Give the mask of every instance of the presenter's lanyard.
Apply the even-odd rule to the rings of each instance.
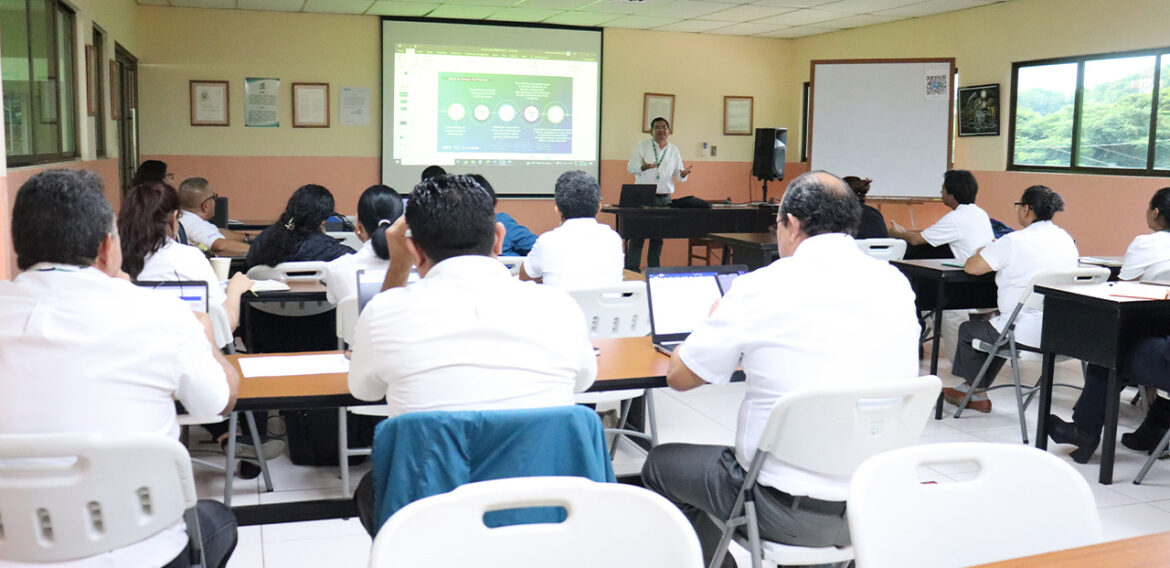
[[[666,155],[666,151],[664,148],[660,157],[659,154],[659,147],[656,141],[652,141],[652,145],[655,155],[656,181],[661,179],[659,168]]]

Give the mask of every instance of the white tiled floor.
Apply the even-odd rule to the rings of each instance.
[[[280,567],[362,567],[367,563],[370,540],[356,519],[267,525],[240,529],[240,543],[229,565],[233,568]],[[1117,539],[1170,530],[1170,460],[1157,464],[1140,487],[1130,483],[1147,457],[1119,446],[1113,486],[1097,485],[1099,455],[1086,465],[1073,465],[1090,481],[1107,539]],[[661,442],[684,442],[732,445],[736,415],[743,390],[743,384],[720,387],[706,386],[687,393],[677,393],[663,389],[654,393]],[[1020,435],[1013,394],[1009,388],[992,391],[993,410],[990,415],[969,412],[954,420],[952,406],[941,421],[930,420],[921,439],[923,443],[982,441],[1020,444]],[[271,463],[275,492],[261,493],[259,480],[236,481],[233,504],[254,504],[341,496],[336,468],[293,466],[284,455]],[[222,498],[223,473],[196,465],[197,486],[201,497]],[[971,465],[951,464],[921,471],[923,478],[962,480],[972,476]],[[1054,412],[1068,419],[1078,392],[1070,389],[1057,389],[1053,403]],[[1141,422],[1142,412],[1126,403],[1133,393],[1123,395],[1120,432],[1130,431]],[[1057,366],[1057,382],[1079,384],[1081,380],[1079,363],[1069,362]],[[640,455],[623,450],[614,466],[618,473],[637,471],[640,466]],[[1039,364],[1025,361],[1022,372],[1027,382],[1039,375]],[[939,373],[945,385],[955,385],[959,381],[950,376],[948,363],[942,360]],[[1029,409],[1027,423],[1030,434],[1034,430],[1036,413],[1034,406]],[[1050,444],[1050,452],[1064,456],[1072,447]],[[367,469],[367,465],[353,468],[354,484]],[[1001,372],[999,384],[1010,379],[1010,368]],[[922,370],[926,372],[929,361],[923,361]]]

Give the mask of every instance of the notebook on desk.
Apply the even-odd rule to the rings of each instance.
[[[646,269],[646,279],[653,344],[658,351],[669,354],[688,337],[692,330],[708,317],[712,305],[729,290],[735,278],[747,272],[748,268],[744,265],[723,265],[715,266],[658,267]]]
[[[655,196],[657,191],[657,186],[653,184],[622,184],[618,207],[647,207],[653,205]]]
[[[134,284],[141,287],[160,291],[184,301],[193,312],[207,313],[209,309],[209,292],[208,283],[201,281],[135,281]]]

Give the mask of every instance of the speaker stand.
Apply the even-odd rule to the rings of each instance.
[[[762,200],[764,203],[768,203],[768,190],[767,188],[768,180],[766,179],[763,180],[763,196]]]

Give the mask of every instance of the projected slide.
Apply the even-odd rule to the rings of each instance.
[[[553,154],[570,155],[572,150],[572,122],[571,118],[572,78],[444,72],[438,74],[438,97],[440,114],[438,122],[437,152],[451,152]]]

